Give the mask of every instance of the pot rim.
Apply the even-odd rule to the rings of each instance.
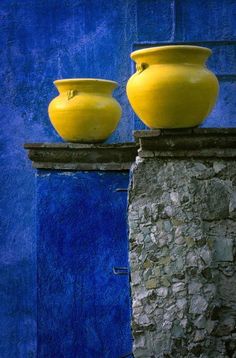
[[[89,82],[93,83],[95,82],[111,84],[116,85],[118,88],[118,82],[110,80],[95,78],[69,78],[65,79],[58,79],[54,81],[53,82],[54,85],[58,84],[75,83]]]
[[[210,55],[212,54],[212,50],[206,47],[201,46],[189,45],[166,45],[162,46],[159,46],[146,48],[140,49],[135,51],[130,54],[131,59],[136,60],[134,59],[138,57],[141,55],[149,53],[155,53],[171,50],[182,50],[180,49],[187,50],[193,50],[201,52],[201,53],[204,52],[209,55]]]

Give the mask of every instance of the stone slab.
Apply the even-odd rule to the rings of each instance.
[[[168,129],[135,131],[134,135],[136,142],[140,145],[139,154],[140,157],[170,157],[183,158],[188,157],[221,158],[219,157],[228,158],[236,158],[236,128],[188,128],[186,129]]]
[[[38,169],[57,170],[83,170],[87,171],[94,170],[108,170],[113,171],[128,170],[135,159],[137,152],[137,145],[133,143],[103,144],[89,144],[67,143],[28,143],[23,146],[28,152],[29,159],[33,162],[33,167]]]

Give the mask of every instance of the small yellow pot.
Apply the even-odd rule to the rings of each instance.
[[[59,96],[52,100],[48,109],[50,119],[52,124],[61,137],[66,141],[72,142],[91,143],[102,142],[110,136],[117,126],[121,116],[122,112],[120,105],[112,96],[113,91],[118,85],[115,81],[96,79],[65,79],[53,81],[59,92]]]
[[[173,45],[142,49],[131,53],[131,57],[136,63],[137,72],[130,78],[127,84],[127,95],[132,107],[141,120],[150,128],[179,128],[194,127],[200,124],[208,115],[211,111],[215,103],[218,94],[219,86],[216,76],[206,68],[205,62],[212,53],[210,49],[196,46],[181,45],[171,46]]]

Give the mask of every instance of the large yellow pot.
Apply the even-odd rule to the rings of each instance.
[[[128,98],[135,112],[144,123],[151,128],[178,128],[193,127],[199,125],[211,111],[215,103],[219,88],[218,81],[215,75],[206,68],[205,62],[212,52],[207,48],[195,46],[180,45],[172,46],[173,45],[142,49],[131,53],[131,57],[136,63],[137,72],[130,78],[127,84],[127,92]]]
[[[64,79],[53,81],[59,92],[59,96],[52,100],[48,110],[51,123],[59,134],[65,141],[74,142],[90,143],[101,142],[111,135],[115,129],[120,119],[122,111],[120,105],[112,96],[113,91],[118,85],[115,81],[96,79]]]

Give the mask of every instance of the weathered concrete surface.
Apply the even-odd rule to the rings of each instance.
[[[62,143],[47,144],[47,143],[33,143],[29,144],[25,144],[25,148],[29,150],[28,154],[33,163],[33,167],[38,169],[71,170],[86,170],[90,171],[99,170],[118,171],[125,170],[129,170],[135,159],[137,152],[137,145],[134,143],[99,144],[84,144]]]
[[[236,297],[235,293],[236,275],[235,255],[236,251],[236,206],[235,202],[236,192],[236,149],[231,149],[231,157],[208,158],[201,155],[203,150],[199,145],[198,156],[190,158],[178,157],[168,155],[164,158],[165,148],[161,152],[156,144],[159,138],[164,141],[165,133],[162,139],[158,133],[152,140],[149,132],[149,148],[153,140],[152,151],[145,151],[144,134],[141,142],[143,157],[138,156],[132,170],[132,178],[129,195],[129,220],[131,279],[133,306],[133,319],[134,353],[137,358],[165,357],[184,358],[200,357],[209,358],[235,357],[236,347],[235,323],[236,315]],[[199,137],[190,134],[192,145],[199,142]],[[181,143],[178,137],[175,142]]]
[[[236,140],[236,128],[196,128],[190,129],[167,129],[143,131],[135,131],[134,136],[140,147],[138,151],[139,157],[143,158],[147,157],[163,157],[184,158],[188,157],[191,158],[195,157],[216,158],[235,158]]]

